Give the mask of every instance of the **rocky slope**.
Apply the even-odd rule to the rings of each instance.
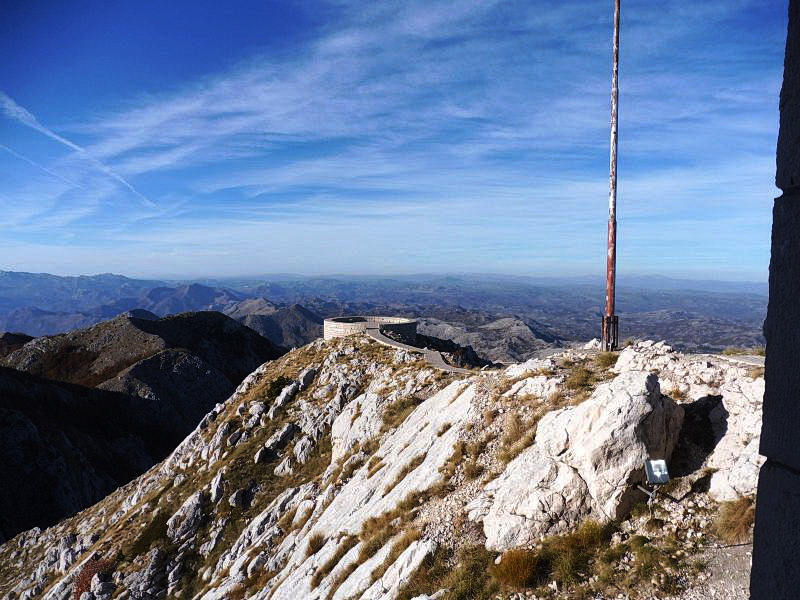
[[[421,319],[419,329],[421,334],[452,340],[459,345],[472,347],[481,355],[490,360],[505,362],[517,362],[529,358],[536,350],[551,347],[561,341],[558,337],[553,335],[542,325],[533,321],[514,317],[506,317],[493,320],[477,325],[471,325],[461,322],[445,322],[438,319],[426,317]]]
[[[35,338],[2,359],[2,365],[51,379],[89,386],[101,386],[116,389],[132,379],[141,379],[145,371],[139,363],[171,349],[170,356],[190,355],[199,358],[198,369],[209,367],[221,372],[230,381],[240,381],[257,366],[268,359],[276,358],[284,352],[255,332],[221,313],[205,312],[186,313],[159,319],[148,313],[134,312],[137,316],[123,315],[91,327],[60,335]],[[138,365],[137,373],[131,374],[129,369]]]
[[[0,358],[2,358],[21,347],[33,339],[32,337],[24,334],[19,334],[4,332],[6,333],[0,333]]]
[[[325,599],[542,597],[547,598],[708,597],[714,580],[703,572],[715,545],[713,518],[720,500],[754,495],[757,437],[763,379],[752,367],[716,357],[681,355],[650,341],[625,350],[617,357],[570,352],[460,379],[432,370],[404,351],[394,351],[362,337],[317,341],[255,370],[228,400],[216,406],[165,461],[90,508],[45,531],[31,530],[0,546],[0,593],[5,598],[70,598]],[[648,510],[635,486],[643,480],[642,462],[646,457],[667,459],[682,473]]]
[[[239,382],[264,361],[280,356],[282,351],[248,328],[219,313],[190,313],[159,319],[142,311],[65,335],[33,339],[5,334],[2,339],[8,353],[0,345],[0,364],[10,368],[0,369],[0,444],[4,450],[0,472],[6,484],[0,498],[0,534],[7,537],[34,526],[47,526],[93,503],[163,459],[188,434],[214,405],[229,396]]]

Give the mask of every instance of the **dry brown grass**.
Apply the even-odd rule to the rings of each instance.
[[[353,475],[364,463],[364,459],[362,457],[361,459],[351,460],[347,463],[343,465],[341,472],[339,475],[338,479],[343,482],[349,480]]]
[[[505,446],[511,445],[524,435],[526,431],[525,425],[519,415],[515,413],[508,413],[504,419],[502,444]]]
[[[687,393],[678,388],[674,387],[668,394],[672,399],[679,403],[685,402],[687,398]]]
[[[742,497],[734,501],[724,502],[720,505],[720,510],[714,525],[714,531],[721,540],[730,544],[745,542],[751,539],[755,515],[755,502],[753,498],[747,497]]]
[[[514,549],[504,553],[499,564],[490,566],[491,575],[500,583],[513,588],[533,587],[555,580],[560,586],[572,586],[589,578],[592,573],[592,565],[598,561],[599,554],[609,546],[613,527],[588,520],[572,533],[546,538],[538,549]]]
[[[475,479],[481,475],[485,468],[474,459],[471,459],[464,464],[464,474],[466,478],[470,480]]]
[[[111,573],[114,567],[113,561],[106,559],[89,559],[84,565],[76,578],[73,590],[73,600],[79,600],[82,594],[90,590],[92,578],[97,574],[107,575]]]
[[[446,433],[452,426],[452,423],[444,423],[437,432],[437,436],[440,437]]]
[[[564,394],[562,390],[556,390],[547,398],[547,403],[551,410],[561,409],[569,404],[569,398]]]
[[[594,375],[591,370],[580,364],[576,364],[571,367],[563,386],[568,390],[579,390],[591,387],[594,381]]]
[[[370,460],[367,466],[368,472],[368,478],[373,476],[376,472],[382,468],[385,464],[381,458],[374,455]]]
[[[765,371],[765,367],[753,367],[748,370],[748,376],[752,379],[756,379],[764,377]]]
[[[297,507],[295,507],[285,512],[277,522],[278,527],[284,532],[287,533],[291,529],[292,523],[296,515]]]
[[[387,406],[384,412],[382,430],[384,432],[399,426],[413,411],[423,400],[410,396],[400,398],[391,404]]]
[[[373,437],[360,443],[359,448],[367,455],[373,454],[377,451],[380,446],[380,442],[377,437]]]
[[[595,358],[595,365],[599,368],[604,370],[609,368],[615,365],[619,355],[615,352],[599,352]]]
[[[445,599],[450,600],[491,600],[500,589],[498,583],[490,576],[490,567],[496,556],[481,545],[463,547],[456,556],[451,556],[446,549],[439,549],[434,555],[427,558],[405,586],[399,591],[398,600],[409,600],[423,593],[431,594],[440,589],[447,589]]]
[[[539,562],[539,554],[534,550],[519,548],[507,551],[502,555],[501,562],[490,567],[491,574],[500,584],[514,588],[532,587],[537,581]]]
[[[516,458],[519,454],[533,443],[535,436],[536,422],[526,423],[515,413],[509,413],[505,420],[504,433],[501,443],[501,448],[498,457],[502,462],[507,463]]]
[[[458,441],[453,446],[453,452],[446,462],[439,468],[439,472],[442,474],[445,481],[449,481],[454,476],[455,472],[462,461],[467,450],[467,444],[463,441]]]
[[[306,557],[312,556],[318,552],[324,546],[328,539],[320,532],[315,533],[310,535],[308,539],[306,551]]]
[[[556,371],[551,368],[543,368],[538,369],[531,374],[534,376],[540,376],[551,377],[555,375]]]

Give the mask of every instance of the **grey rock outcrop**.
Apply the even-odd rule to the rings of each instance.
[[[270,408],[268,414],[269,419],[274,419],[279,411],[289,403],[293,399],[300,389],[300,382],[294,381],[283,388]]]
[[[480,518],[481,507],[486,511],[482,519],[488,548],[502,550],[534,543],[544,536],[567,531],[589,517],[601,520],[609,520],[624,516],[641,495],[633,486],[644,479],[643,463],[647,459],[669,459],[678,437],[683,417],[683,409],[661,394],[657,376],[643,372],[628,372],[597,388],[590,399],[575,407],[548,413],[539,422],[535,442],[508,465],[503,473],[485,488],[486,496],[471,504],[472,518]]]
[[[708,457],[704,457],[703,467],[714,470],[710,483],[710,494],[719,501],[733,500],[741,496],[750,496],[756,493],[758,470],[764,459],[759,454],[760,430],[765,383],[763,375],[751,376],[758,366],[734,358],[706,355],[687,355],[676,352],[664,342],[644,341],[622,351],[613,370],[620,373],[636,370],[657,371],[663,392],[680,396],[688,410],[705,399],[718,398],[720,403],[708,414],[707,434],[713,436],[713,446]]]

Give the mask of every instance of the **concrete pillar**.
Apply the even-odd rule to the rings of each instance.
[[[764,328],[767,345],[764,408],[760,452],[767,458],[759,477],[751,586],[751,598],[757,600],[800,599],[800,0],[790,0],[783,84],[780,99],[780,130],[778,138],[776,184],[783,193],[774,203],[769,284],[769,306]]]

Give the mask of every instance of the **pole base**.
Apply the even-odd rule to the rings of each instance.
[[[601,349],[604,351],[616,351],[619,346],[619,334],[618,329],[619,323],[617,315],[602,316],[602,334]]]

